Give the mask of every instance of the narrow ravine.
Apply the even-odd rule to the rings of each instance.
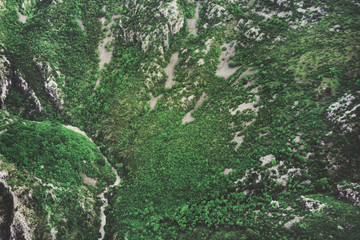
[[[103,240],[105,236],[106,215],[105,212],[106,207],[108,204],[108,200],[105,196],[105,194],[109,192],[109,189],[119,185],[121,181],[121,179],[117,171],[110,163],[107,158],[103,155],[103,158],[104,156],[106,162],[111,166],[116,176],[116,178],[115,182],[111,185],[106,187],[102,193],[97,196],[102,200],[103,204],[100,209],[101,223],[100,228],[99,233],[100,231],[101,237],[97,239],[99,240]],[[76,127],[68,125],[65,125],[63,126],[74,131],[85,136],[86,137],[92,142],[94,141],[86,135],[88,134]],[[101,149],[98,146],[99,150]]]
[[[104,228],[106,224],[106,220],[105,209],[108,204],[108,200],[105,196],[105,195],[109,190],[111,188],[116,186],[120,184],[121,180],[120,176],[119,176],[117,171],[113,166],[112,169],[115,173],[116,174],[116,178],[115,182],[111,185],[105,188],[105,189],[99,196],[103,202],[103,207],[102,205],[100,213],[101,215],[101,224],[99,232],[101,233],[101,237],[97,240],[103,240],[105,235],[105,230]],[[110,164],[107,158],[104,156],[105,159],[110,166]]]

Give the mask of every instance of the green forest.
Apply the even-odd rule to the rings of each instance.
[[[0,216],[0,239],[234,239],[355,239],[360,239],[360,3],[356,0],[231,0],[165,0],[161,1],[89,0],[1,0],[0,5]]]

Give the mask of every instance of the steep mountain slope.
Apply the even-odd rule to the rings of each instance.
[[[99,235],[100,222],[99,215],[101,202],[99,203],[98,196],[105,187],[115,181],[115,177],[110,167],[95,145],[82,135],[57,124],[53,124],[49,122],[42,122],[20,121],[6,112],[2,112],[1,121],[0,148],[1,152],[1,171],[0,180],[2,192],[2,203],[9,207],[1,208],[4,212],[2,223],[2,239],[42,239],[57,238],[62,239],[93,238]]]
[[[95,239],[99,237],[100,192],[115,181],[114,172],[99,154],[95,145],[64,128],[60,124],[72,124],[87,132],[122,177],[122,186],[109,189],[104,239],[355,239],[360,238],[359,175],[360,140],[359,123],[360,100],[359,17],[360,4],[353,0],[306,1],[278,0],[256,1],[238,0],[224,1],[220,0],[126,1],[109,0],[35,1],[7,0],[1,2],[0,41],[0,100],[4,129],[0,136],[0,149],[4,165],[0,169],[13,169],[16,180],[5,179],[0,192],[7,200],[19,188],[36,193],[37,187],[32,183],[42,179],[45,184],[38,184],[39,192],[49,192],[49,184],[76,193],[67,197],[75,206],[68,206],[55,198],[63,198],[61,194],[40,204],[38,200],[30,200],[29,210],[20,213],[35,225],[26,231],[35,239]],[[90,177],[98,179],[95,189],[81,181]],[[74,212],[73,220],[64,223],[63,216]],[[75,214],[89,216],[81,223]],[[82,208],[82,197],[92,209]],[[4,223],[3,232],[9,235],[9,227]],[[85,158],[92,162],[91,166],[82,163]],[[40,146],[45,142],[50,142],[44,150]],[[42,228],[47,227],[46,234],[40,234]],[[3,212],[4,220],[10,214]],[[28,217],[30,211],[35,217]]]

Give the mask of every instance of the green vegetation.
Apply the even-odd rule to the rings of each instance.
[[[37,226],[35,232],[37,237],[44,238],[51,228],[55,227],[58,232],[59,239],[80,238],[88,239],[98,235],[99,223],[98,213],[100,205],[95,199],[105,186],[111,184],[116,180],[113,172],[96,146],[85,137],[66,128],[61,125],[48,122],[15,122],[3,127],[4,132],[0,135],[0,150],[3,155],[1,168],[7,170],[12,177],[8,181],[15,189],[20,186],[32,192],[32,201],[25,206],[36,211],[30,220],[36,222]],[[98,181],[96,186],[85,184],[81,173]]]
[[[20,170],[25,170],[44,180],[44,182],[49,183],[53,181],[66,183],[71,186],[82,185],[83,181],[81,174],[82,172],[91,177],[97,177],[100,173],[102,184],[109,184],[115,181],[114,175],[108,173],[112,173],[110,166],[105,164],[106,163],[98,148],[84,136],[80,136],[76,132],[67,129],[59,124],[53,124],[49,122],[26,122],[26,125],[20,122],[16,122],[6,126],[6,131],[0,135],[0,151],[6,157],[7,161],[15,163],[16,168]]]
[[[59,2],[37,1],[22,9],[22,1],[6,0],[6,10],[1,12],[0,35],[10,66],[12,79],[21,74],[38,98],[43,108],[42,112],[34,112],[34,104],[18,83],[12,84],[6,102],[6,110],[17,116],[15,122],[1,123],[0,150],[5,165],[14,164],[12,186],[25,186],[37,192],[33,207],[42,225],[46,224],[46,214],[50,214],[52,223],[58,230],[57,239],[98,239],[100,201],[97,195],[116,180],[113,171],[98,149],[106,156],[122,177],[122,185],[111,189],[106,214],[105,239],[234,239],[330,239],[359,239],[359,230],[360,209],[348,200],[339,197],[337,185],[346,182],[360,183],[359,120],[348,116],[345,123],[355,127],[349,132],[339,123],[328,119],[329,106],[348,94],[356,97],[348,108],[358,116],[360,100],[360,49],[358,44],[360,24],[358,9],[351,1],[290,1],[287,5],[265,0],[259,5],[217,0],[201,1],[199,20],[196,24],[198,36],[190,35],[186,20],[192,18],[197,1],[177,0],[177,8],[168,1],[94,1],[76,0]],[[98,46],[109,30],[115,41],[106,44],[106,53],[112,53],[111,61],[100,71]],[[44,89],[49,74],[63,92],[64,104],[60,108]],[[179,60],[174,69],[175,83],[171,89],[164,87],[168,77],[165,72],[171,57],[177,51]],[[318,212],[310,212],[298,201],[301,196],[317,200],[327,206]],[[60,124],[71,124],[84,130],[94,139],[95,144],[77,133],[65,128]],[[57,200],[52,199],[47,193],[50,183],[64,190],[56,192]],[[95,187],[84,183],[81,173],[99,181]],[[235,71],[229,78],[222,77],[220,65]],[[18,21],[18,8],[29,17],[26,23]],[[88,212],[81,207],[83,194],[92,210]],[[150,94],[154,97],[160,96],[154,108],[149,108]],[[174,29],[182,16],[184,26],[174,35]],[[183,124],[183,118],[190,112],[194,120]],[[258,159],[273,155],[269,163],[264,164]],[[146,53],[142,48],[147,35],[149,44]],[[206,98],[200,105],[195,105],[204,93]],[[86,29],[81,29],[77,19],[81,20]],[[105,26],[98,20],[105,17]],[[220,59],[220,54],[231,54]],[[296,218],[291,227],[286,225]],[[115,14],[117,19],[109,26]],[[44,71],[49,66],[51,74]],[[174,16],[171,11],[180,11]],[[37,178],[45,184],[39,184]]]
[[[321,194],[316,194],[305,196],[317,200],[318,200],[326,205],[321,211],[310,214],[308,218],[302,223],[297,225],[294,230],[298,235],[298,239],[308,238],[321,239],[327,239],[326,233],[331,232],[332,236],[336,239],[356,239],[359,235],[359,215],[360,213],[358,207],[354,207],[352,203],[341,201],[332,197]],[[305,229],[307,234],[303,234]],[[351,229],[351,231],[347,230]]]

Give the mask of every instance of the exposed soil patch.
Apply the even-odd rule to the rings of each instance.
[[[194,15],[194,19],[187,19],[188,29],[189,27],[190,34],[193,34],[194,36],[198,36],[197,31],[196,24],[199,18],[199,11],[200,5],[200,1],[198,1],[195,11]]]
[[[19,19],[22,23],[26,23],[28,16],[23,15],[20,11],[18,11]]]
[[[96,185],[98,181],[96,179],[86,176],[86,175],[85,173],[81,173],[81,175],[82,175],[84,179],[84,183],[91,184],[89,185],[95,186],[96,186]]]
[[[79,22],[80,27],[82,30],[83,32],[85,29],[85,27],[84,26],[83,21],[78,18],[77,19],[78,24]]]
[[[152,93],[150,93],[151,97],[151,100],[149,101],[150,105],[150,110],[154,109],[156,105],[158,100],[164,95],[162,94],[161,94],[156,97],[154,97]]]
[[[195,105],[194,109],[187,113],[186,114],[183,118],[182,120],[182,124],[186,124],[185,123],[194,121],[195,119],[196,118],[192,117],[191,113],[197,110],[198,108],[204,101],[207,96],[205,92],[203,92],[199,99],[195,104]]]
[[[239,136],[239,133],[241,132],[237,132],[233,140],[232,141],[232,142],[236,142],[237,144],[235,147],[235,149],[239,148],[242,143],[243,143],[244,139],[245,136],[243,135]]]
[[[227,175],[236,170],[233,169],[231,168],[225,168],[223,172],[224,175]]]
[[[110,46],[111,42],[114,41],[114,37],[111,31],[111,26],[114,22],[114,20],[116,17],[120,17],[120,15],[113,15],[111,20],[109,24],[105,25],[105,21],[106,21],[105,17],[101,18],[102,27],[102,31],[105,27],[108,27],[108,30],[106,31],[106,35],[104,39],[102,40],[98,46],[98,50],[100,59],[99,68],[100,70],[104,67],[105,63],[109,63],[111,60],[113,51],[113,47]],[[107,50],[106,47],[107,45],[109,45]]]
[[[63,125],[64,127],[76,132],[86,137],[91,141],[93,142],[93,140],[87,136],[87,134],[83,131],[76,127],[68,125]]]
[[[221,54],[219,59],[220,61],[217,68],[216,73],[217,76],[223,77],[226,79],[230,77],[233,74],[239,69],[239,67],[235,67],[233,68],[229,67],[230,58],[233,56],[235,56],[235,51],[236,41],[234,41],[230,43],[229,44],[225,43],[220,47],[222,48],[226,48],[226,50]]]
[[[94,89],[95,90],[99,85],[101,81],[101,77],[99,77],[96,82]]]
[[[165,84],[165,88],[167,88],[171,89],[172,87],[175,83],[175,81],[173,80],[175,76],[174,71],[175,66],[178,62],[179,60],[178,56],[179,54],[180,53],[176,52],[171,57],[169,65],[164,69],[165,73],[167,74],[168,78]]]
[[[230,111],[231,115],[235,115],[238,111],[241,112],[247,109],[250,109],[256,112],[258,111],[258,107],[255,107],[255,103],[256,105],[259,101],[260,97],[257,95],[255,95],[256,101],[247,103],[243,103],[239,105],[236,109],[230,109]]]
[[[249,68],[243,72],[236,80],[233,84],[234,85],[238,85],[240,80],[245,76],[248,75],[252,75],[258,70],[251,70],[251,68]],[[250,81],[249,80],[246,84],[245,86],[244,84],[244,88],[247,88],[251,86],[254,82],[254,80]]]

